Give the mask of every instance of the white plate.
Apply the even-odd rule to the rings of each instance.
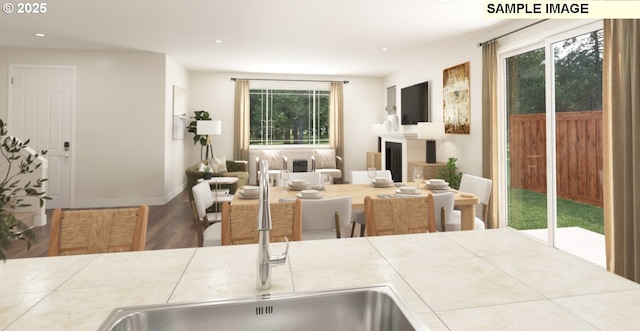
[[[394,182],[386,183],[378,183],[374,181],[373,184],[374,188],[375,187],[385,188],[394,186],[395,184]]]
[[[424,186],[428,189],[433,190],[448,190],[451,188],[447,185],[443,186],[433,186],[428,185]]]
[[[322,195],[318,195],[314,197],[303,197],[301,193],[299,193],[295,196],[301,199],[320,199],[324,197]]]
[[[429,180],[427,180],[425,181],[426,185],[435,186],[433,187],[448,186],[449,184],[449,183],[445,181],[441,183],[433,183]]]
[[[247,196],[244,195],[240,193],[238,193],[238,194],[241,200],[242,199],[258,199],[259,195]]]
[[[404,193],[399,189],[395,190],[396,194],[407,195],[419,195],[422,193],[418,190],[413,193]]]
[[[306,189],[310,186],[308,184],[301,186],[292,186],[291,184],[287,184],[288,188],[295,191],[301,191]]]

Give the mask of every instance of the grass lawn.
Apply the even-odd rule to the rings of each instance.
[[[508,225],[518,230],[537,229],[547,228],[547,195],[527,190],[521,189],[509,188],[509,206]],[[575,201],[559,198],[557,202],[558,223],[558,227],[566,227],[575,226],[590,230],[604,235],[603,208]]]

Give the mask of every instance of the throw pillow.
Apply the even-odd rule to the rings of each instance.
[[[227,156],[223,155],[220,157],[213,156],[213,157],[210,162],[211,168],[212,168],[212,172],[217,173],[224,173],[228,172],[226,164],[226,157]]]
[[[199,166],[198,171],[201,172],[205,172],[207,166],[207,162],[206,161],[202,161]]]
[[[269,170],[282,170],[283,168],[283,158],[282,151],[280,150],[263,150],[260,154],[260,161],[265,160],[269,161],[268,162],[268,166]]]
[[[314,150],[313,153],[315,160],[315,165],[316,169],[337,169],[336,162],[335,150],[331,149],[324,150]]]

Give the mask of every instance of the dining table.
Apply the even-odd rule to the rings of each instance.
[[[405,184],[396,183],[387,187],[380,187],[369,184],[341,184],[325,185],[321,187],[314,187],[320,190],[321,198],[331,198],[345,196],[350,196],[352,199],[352,208],[358,210],[364,209],[364,201],[365,197],[369,196],[373,198],[378,197],[392,197],[398,194],[400,196],[407,196],[400,194],[399,187]],[[478,197],[473,194],[459,191],[451,188],[444,190],[431,190],[423,183],[416,185],[416,183],[410,183],[405,185],[417,186],[419,194],[415,196],[451,191],[455,193],[454,202],[454,206],[461,211],[461,230],[474,230],[474,224],[476,207],[479,202]],[[289,187],[281,186],[269,187],[269,199],[272,203],[302,198],[300,190],[295,190]],[[257,197],[247,198],[242,196],[238,190],[232,199],[231,204],[256,204],[258,200]]]

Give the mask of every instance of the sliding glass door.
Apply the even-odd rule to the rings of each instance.
[[[506,162],[503,171],[506,199],[502,203],[507,225],[520,230],[525,230],[556,247],[562,248],[574,245],[585,236],[603,234],[602,187],[602,30],[595,24],[551,37],[540,42],[502,56],[504,84],[503,99],[505,140],[502,148]]]

